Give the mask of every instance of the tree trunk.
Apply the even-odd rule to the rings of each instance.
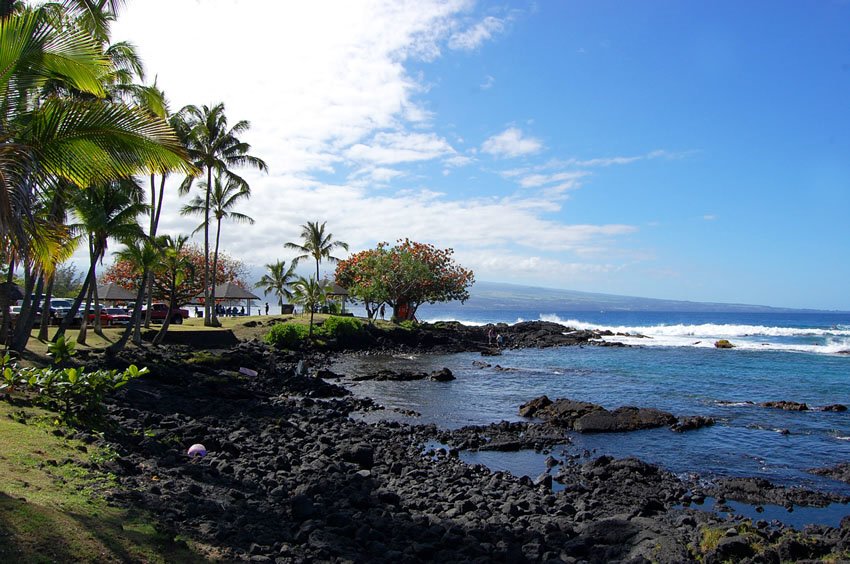
[[[215,290],[217,274],[218,254],[220,238],[220,230],[221,220],[218,218],[217,225],[215,251],[213,257],[212,280],[210,296],[211,303],[215,305]],[[214,309],[211,315],[212,319],[212,325],[217,327],[221,326]]]
[[[39,332],[37,338],[42,341],[46,341],[49,336],[48,332],[51,320],[51,314],[49,305],[51,301],[55,277],[52,273],[48,280],[44,302],[48,307],[43,306]]]
[[[176,309],[176,303],[175,299],[176,289],[176,273],[172,273],[169,290],[170,295],[168,303],[169,305],[169,311],[164,320],[161,328],[153,340],[153,345],[160,345],[163,341],[169,329],[172,317],[171,312]]]
[[[209,260],[209,220],[210,202],[212,187],[212,178],[211,180],[212,170],[208,165],[208,179],[205,197],[204,234],[204,326],[212,326],[212,313],[214,305],[210,303],[210,283]]]
[[[142,343],[141,330],[142,325],[141,320],[141,315],[140,313],[137,323],[133,324],[132,342],[137,346],[141,346]],[[144,289],[147,284],[149,278],[153,278],[153,273],[149,269],[143,270],[143,275],[140,281],[142,285],[142,295],[144,300]]]
[[[76,342],[79,344],[85,344],[86,342],[88,325],[88,318],[90,310],[93,293],[92,283],[90,283],[87,297],[81,319],[81,325]]]
[[[7,347],[9,343],[10,329],[11,325],[10,298],[11,287],[14,279],[14,267],[15,263],[13,259],[9,265],[6,280],[6,286],[5,291],[0,294],[0,313],[2,313],[2,323],[0,326],[0,344]]]
[[[25,349],[31,334],[35,319],[35,312],[37,303],[43,289],[44,279],[43,275],[32,273],[29,278],[37,277],[37,282],[34,289],[32,284],[27,285],[26,301],[32,304],[27,313],[24,315],[23,307],[14,333],[11,348],[16,351],[22,353]],[[35,304],[28,298],[33,292],[36,296]]]
[[[93,263],[84,281],[79,294],[75,299],[68,314],[61,323],[56,333],[52,339],[52,342],[56,342],[67,331],[74,319],[81,305],[87,294],[91,278],[95,269],[95,264]]]
[[[102,326],[101,303],[100,305],[98,291],[96,282],[91,287],[93,294],[94,312],[95,314],[93,328],[94,326],[94,332],[101,337],[105,337],[103,333]]]
[[[158,200],[156,196],[155,183],[155,175],[151,174],[150,180],[151,190],[151,205],[152,209],[151,218],[150,231],[149,235],[152,242],[154,240],[158,231],[158,225],[163,204],[165,184],[168,174],[162,173],[160,181]],[[149,328],[151,324],[152,307],[151,309],[154,277],[149,275],[146,290],[146,312],[144,322],[144,327]]]
[[[141,324],[141,308],[137,306],[134,310],[130,322],[127,326],[119,339],[114,343],[105,349],[106,355],[111,357],[122,351],[126,345],[134,331],[138,331]],[[144,299],[145,284],[148,274],[147,269],[144,269],[137,293],[136,304],[141,304]]]

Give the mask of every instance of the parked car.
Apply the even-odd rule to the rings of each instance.
[[[151,306],[151,321],[156,322],[164,322],[165,319],[170,317],[170,323],[175,324],[182,324],[184,319],[189,318],[189,311],[183,308],[170,310],[168,305],[164,303],[153,303]],[[146,315],[147,309],[143,309],[141,313],[143,317]]]
[[[118,326],[125,326],[131,322],[131,316],[124,308],[102,307],[99,308],[101,323],[101,325],[105,327]],[[95,319],[95,313],[90,313],[88,319],[91,324]]]

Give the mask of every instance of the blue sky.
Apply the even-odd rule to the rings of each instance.
[[[270,165],[270,175],[248,174],[254,196],[244,210],[259,221],[255,227],[225,227],[223,247],[254,266],[288,257],[281,244],[296,238],[301,222],[320,219],[355,251],[406,236],[455,249],[459,261],[475,270],[478,279],[649,297],[850,310],[848,253],[850,194],[850,44],[850,2],[509,2],[333,2],[310,6],[241,1],[233,11],[222,0],[130,2],[115,28],[114,38],[132,40],[176,109],[183,105],[225,102],[231,120],[250,119],[253,129],[244,137]],[[166,229],[185,232],[194,227],[173,213],[164,220]]]

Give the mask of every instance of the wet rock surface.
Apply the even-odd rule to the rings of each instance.
[[[818,468],[809,470],[809,472],[818,475],[827,477],[847,483],[850,483],[850,463],[845,463],[825,468]]]
[[[721,498],[725,498],[756,505],[768,503],[792,508],[795,505],[811,507],[824,507],[832,503],[850,503],[850,498],[836,494],[829,494],[796,487],[784,487],[775,485],[763,478],[746,478],[736,477],[718,479],[707,491],[711,495]]]
[[[601,341],[602,337],[615,335],[609,331],[575,330],[556,323],[543,321],[529,321],[511,325],[501,324],[478,326],[466,326],[457,322],[424,323],[412,329],[394,328],[390,329],[365,326],[363,335],[338,346],[337,350],[378,352],[395,351],[422,351],[442,353],[478,351],[484,356],[499,356],[502,348],[546,348],[560,346],[624,346],[620,343]],[[500,348],[489,336],[491,330],[502,336],[503,344]]]
[[[108,466],[118,479],[112,501],[149,510],[164,528],[213,548],[219,558],[229,561],[291,562],[689,562],[714,554],[720,561],[748,553],[758,559],[771,550],[784,559],[816,558],[850,549],[846,530],[811,526],[806,535],[819,541],[789,544],[797,533],[777,525],[747,532],[740,543],[730,541],[703,550],[700,543],[708,529],[742,527],[738,522],[701,511],[673,509],[690,495],[680,478],[639,460],[601,457],[594,460],[568,451],[547,458],[547,471],[534,480],[463,463],[457,456],[457,448],[487,448],[517,440],[521,449],[564,443],[564,427],[524,422],[444,432],[432,426],[413,426],[392,422],[366,423],[350,418],[352,412],[376,407],[371,400],[353,398],[344,389],[312,376],[325,358],[270,351],[259,343],[245,343],[217,355],[214,362],[192,363],[192,352],[178,347],[125,354],[115,361],[115,368],[132,362],[150,367],[152,374],[125,387],[108,400],[104,438],[119,454]],[[193,443],[204,443],[209,454],[190,460],[185,451]],[[424,446],[433,440],[453,445],[426,451]],[[255,377],[239,373],[242,366],[258,372]],[[553,479],[565,487],[553,494]]]

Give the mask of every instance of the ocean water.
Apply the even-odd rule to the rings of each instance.
[[[476,311],[445,307],[420,310],[421,320],[457,320],[470,324],[544,319],[577,328],[599,328],[632,335],[607,338],[636,346],[623,348],[585,346],[547,349],[506,350],[502,356],[483,358],[474,353],[347,359],[337,369],[351,373],[372,371],[377,365],[428,371],[448,366],[458,378],[451,382],[361,382],[351,387],[354,392],[374,398],[387,407],[414,410],[422,415],[412,420],[448,428],[518,419],[517,406],[540,395],[590,401],[611,409],[624,405],[661,408],[678,416],[705,415],[718,419],[715,426],[680,434],[664,428],[627,433],[584,435],[572,433],[568,452],[590,451],[596,455],[635,456],[683,475],[694,472],[706,478],[717,476],[757,476],[776,483],[850,495],[850,485],[808,473],[809,469],[850,461],[850,412],[824,412],[816,408],[838,403],[850,406],[850,355],[841,352],[850,350],[850,315],[797,313],[703,313]],[[542,454],[530,452],[513,453],[464,453],[465,460],[534,477],[545,470]],[[775,400],[805,402],[813,409],[797,413],[761,407],[757,403]],[[716,349],[713,342],[722,338],[733,342],[735,349]],[[493,363],[491,369],[472,366],[475,360]],[[393,417],[392,411],[380,416]]]

